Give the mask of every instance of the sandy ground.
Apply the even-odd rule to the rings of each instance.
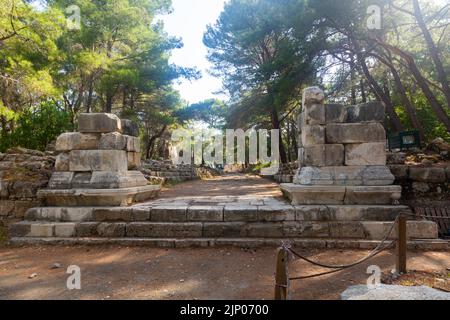
[[[273,298],[276,249],[245,250],[236,248],[204,249],[156,249],[133,247],[38,247],[0,248],[0,299],[191,299],[239,299],[267,300]],[[339,294],[349,286],[366,283],[368,276],[366,272],[368,265],[379,265],[386,273],[394,267],[394,257],[392,252],[386,252],[363,265],[336,274],[293,283],[292,293],[293,299],[339,299]],[[409,269],[436,271],[444,271],[450,267],[450,252],[414,252],[409,255]],[[302,251],[312,258],[327,263],[346,263],[354,261],[366,255],[366,251],[333,250],[325,251],[310,251]],[[81,290],[69,291],[66,287],[67,277],[66,270],[69,265],[78,265],[81,269]],[[290,265],[290,276],[308,275],[325,271],[300,261],[293,261]],[[61,268],[51,269],[55,263],[61,264]],[[35,278],[28,278],[34,273]]]

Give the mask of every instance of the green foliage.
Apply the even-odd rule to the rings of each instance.
[[[3,137],[0,142],[0,151],[4,151],[9,148],[18,146],[31,149],[44,150],[48,144],[57,138],[57,136],[66,131],[69,131],[73,129],[70,123],[70,118],[68,114],[56,104],[52,102],[46,102],[36,107],[30,108],[25,110],[16,116],[16,129],[11,133]]]

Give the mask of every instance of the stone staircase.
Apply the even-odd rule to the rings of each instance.
[[[12,225],[10,229],[11,243],[15,245],[26,244],[104,244],[137,245],[156,247],[192,247],[237,246],[242,247],[277,246],[287,241],[297,246],[308,248],[374,248],[385,236],[399,212],[410,212],[408,207],[398,206],[371,206],[367,205],[351,206],[318,206],[314,205],[294,206],[277,199],[252,200],[234,199],[216,199],[185,200],[181,203],[170,199],[163,199],[129,207],[82,207],[66,208],[50,207],[30,209],[26,214],[26,220]],[[438,240],[436,223],[425,221],[409,221],[408,225],[409,247],[416,249],[448,250],[448,242]]]

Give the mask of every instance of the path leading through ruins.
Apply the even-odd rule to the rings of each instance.
[[[284,199],[278,184],[268,179],[253,175],[239,174],[230,174],[205,180],[198,180],[181,183],[173,186],[164,188],[161,193],[159,198],[139,205],[143,206],[151,204],[159,204],[214,205],[227,205],[235,203],[245,205],[285,204],[289,204]]]

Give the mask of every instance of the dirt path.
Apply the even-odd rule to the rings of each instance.
[[[169,198],[193,196],[248,196],[258,196],[283,197],[278,184],[270,180],[256,176],[239,174],[231,174],[204,180],[196,180],[178,184],[169,188],[165,188],[161,193],[160,198]]]
[[[271,299],[273,294],[273,277],[275,262],[275,249],[260,249],[252,252],[235,248],[223,249],[159,249],[116,247],[25,247],[23,248],[0,248],[0,299],[223,299]],[[293,283],[293,299],[338,299],[341,292],[351,285],[366,283],[367,276],[366,270],[369,265],[378,265],[385,271],[391,270],[394,264],[393,253],[388,252],[361,266],[329,276]],[[409,260],[409,269],[442,271],[450,266],[450,253],[446,252],[410,253]],[[311,258],[329,263],[345,263],[357,260],[368,253],[364,251],[349,251],[307,251]],[[70,265],[78,265],[81,269],[82,290],[69,291],[66,287],[67,274],[65,269]],[[322,270],[313,267],[302,262],[293,262],[291,275],[310,275]],[[51,269],[54,263],[60,263],[63,268]],[[28,279],[32,273],[38,274],[34,279]]]

